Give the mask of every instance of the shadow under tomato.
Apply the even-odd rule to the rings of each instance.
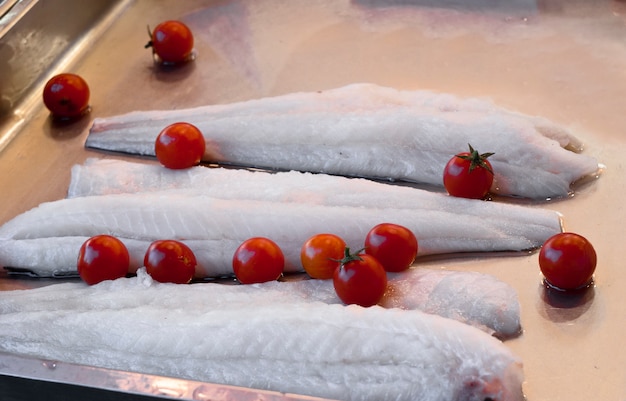
[[[44,133],[51,138],[59,141],[73,139],[81,135],[88,130],[91,125],[92,120],[89,116],[91,112],[91,106],[88,111],[80,116],[73,118],[56,118],[50,114],[44,125]]]
[[[555,322],[565,322],[575,320],[584,314],[591,306],[595,297],[595,287],[593,281],[588,285],[579,289],[565,291],[557,289],[549,285],[544,280],[541,290],[541,296],[545,309],[546,317]]]
[[[165,64],[155,61],[150,68],[153,74],[158,81],[165,82],[177,82],[186,79],[191,74],[192,74],[196,67],[196,63],[193,59],[185,62],[177,64]]]

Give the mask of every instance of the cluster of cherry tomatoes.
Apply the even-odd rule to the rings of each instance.
[[[313,236],[303,244],[300,252],[303,269],[314,279],[332,279],[337,295],[345,304],[357,304],[365,307],[377,304],[383,296],[387,286],[387,272],[399,272],[409,268],[417,255],[418,244],[415,235],[405,227],[389,223],[382,223],[371,229],[365,238],[364,248],[355,253],[351,253],[344,240],[333,234],[322,233]],[[97,235],[87,240],[80,248],[77,265],[80,277],[87,283],[91,285],[104,281],[124,277],[128,274],[130,257],[128,250],[121,240],[109,235]],[[242,284],[259,283],[276,280],[283,274],[285,263],[284,254],[278,245],[268,238],[254,237],[243,242],[235,251],[232,260],[233,273]],[[148,274],[158,282],[185,284],[193,279],[197,262],[193,251],[182,242],[174,240],[159,240],[151,243],[144,256],[144,265]]]
[[[417,257],[418,243],[415,235],[405,227],[390,223],[381,223],[370,230],[364,240],[364,248],[352,254],[345,241],[335,234],[325,233],[316,234],[305,241],[300,250],[300,260],[306,273],[313,279],[332,279],[338,297],[346,304],[355,304],[367,307],[377,304],[384,295],[387,285],[387,272],[398,272],[408,269]],[[271,240],[263,237],[255,237],[244,241],[235,252],[233,258],[233,270],[238,280],[243,284],[259,283],[276,280],[283,274],[285,262],[284,254],[278,245]]]
[[[356,304],[367,307],[377,304],[383,296],[387,286],[387,272],[398,272],[408,269],[416,258],[418,247],[418,242],[413,232],[403,226],[390,223],[381,223],[370,230],[364,240],[364,247],[355,253],[351,253],[344,240],[337,235],[326,233],[314,235],[305,242],[301,248],[300,257],[303,268],[314,279],[332,279],[335,290],[339,298],[346,304]]]
[[[80,276],[86,283],[92,285],[107,280],[114,280],[125,276],[129,273],[130,259],[129,252],[124,243],[117,238],[110,235],[96,235],[84,242],[79,251],[77,269]],[[144,257],[144,265],[148,274],[156,281],[181,284],[189,283],[194,276],[197,261],[192,250],[182,242],[174,240],[160,240],[150,243]]]

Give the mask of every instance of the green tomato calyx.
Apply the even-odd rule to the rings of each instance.
[[[342,267],[350,262],[355,261],[361,261],[363,260],[360,255],[365,249],[366,248],[362,248],[355,253],[351,253],[350,248],[346,247],[344,251],[344,257],[341,259],[330,259],[336,262],[340,263],[340,267]]]
[[[475,168],[482,168],[488,171],[493,175],[493,171],[489,164],[486,163],[487,158],[495,154],[493,152],[483,153],[482,154],[473,148],[471,144],[468,144],[469,148],[469,155],[459,154],[455,157],[470,161],[470,165],[469,170],[470,174]]]

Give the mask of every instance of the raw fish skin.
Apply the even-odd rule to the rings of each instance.
[[[478,400],[523,401],[521,386],[523,378],[521,361],[500,341],[473,327],[448,319],[416,311],[323,304],[319,302],[282,302],[280,294],[273,294],[271,289],[256,286],[262,297],[249,296],[255,287],[240,291],[244,286],[200,284],[188,286],[153,283],[141,270],[138,277],[107,282],[91,287],[78,283],[58,284],[38,289],[0,293],[0,351],[94,366],[346,400],[398,400],[453,401]]]
[[[538,247],[548,238],[561,231],[559,215],[551,211],[492,202],[466,200],[443,210],[439,204],[423,205],[416,199],[416,209],[380,208],[357,206],[328,206],[311,203],[215,198],[206,195],[164,191],[148,193],[105,195],[73,198],[44,203],[14,218],[0,227],[0,265],[21,268],[20,257],[13,251],[17,245],[24,251],[29,244],[45,253],[47,239],[61,237],[88,237],[100,234],[109,234],[127,240],[136,241],[129,248],[132,260],[141,260],[149,242],[160,239],[175,239],[185,241],[198,256],[197,277],[219,276],[232,273],[231,263],[234,251],[246,239],[258,236],[270,238],[280,246],[285,255],[287,272],[301,271],[299,251],[303,243],[314,234],[329,232],[341,236],[352,249],[360,249],[368,231],[377,224],[388,222],[404,225],[415,233],[419,242],[418,255],[466,252],[520,251]],[[71,267],[75,265],[76,248],[74,243],[71,247],[62,246],[68,253],[66,260]],[[144,241],[144,247],[138,246],[138,241]],[[49,266],[50,271],[61,266]]]
[[[543,118],[527,116],[500,108],[487,101],[476,99],[462,99],[451,95],[422,91],[403,91],[370,84],[354,84],[335,89],[308,93],[296,93],[223,105],[213,105],[183,110],[135,112],[113,117],[95,119],[86,142],[86,147],[144,155],[154,155],[154,139],[165,126],[178,121],[184,121],[195,125],[204,133],[207,145],[204,160],[210,162],[274,169],[319,172],[341,175],[415,182],[441,186],[443,168],[452,155],[468,150],[468,143],[481,152],[495,152],[490,159],[495,172],[494,193],[541,199],[567,196],[572,182],[598,171],[598,161],[570,150],[580,150],[581,143],[563,128]]]

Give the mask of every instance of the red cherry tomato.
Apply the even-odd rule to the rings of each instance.
[[[480,154],[469,144],[469,152],[465,152],[458,154],[451,158],[444,168],[443,179],[444,186],[450,195],[463,198],[480,199],[484,198],[487,194],[493,183],[493,171],[491,163],[486,159],[494,153],[486,153]]]
[[[81,77],[75,74],[67,73],[62,73],[51,78],[46,84],[43,91],[43,100],[45,105],[55,117],[62,118],[73,118],[78,117],[86,113],[89,109],[89,104],[90,90],[85,80]]]
[[[548,284],[558,289],[569,290],[580,288],[589,284],[591,280],[596,267],[597,257],[595,250],[591,243],[585,238],[577,234],[565,232],[557,234],[547,240],[543,245],[539,254],[539,262],[540,268]]]
[[[376,304],[380,301],[384,294],[387,286],[387,278],[386,273],[382,265],[372,256],[367,254],[349,255],[349,250],[346,248],[346,256],[342,261],[341,266],[334,271],[333,282],[335,290],[339,298],[346,304],[356,304],[364,307],[368,307]]]
[[[174,240],[159,240],[151,243],[144,257],[144,263],[147,273],[155,280],[159,282],[166,283],[186,284],[190,282],[194,275],[197,263],[196,258],[193,252],[188,246],[181,242]]]
[[[412,231],[405,227],[400,225],[389,223],[382,223],[371,229],[366,236],[364,252],[376,258],[388,272],[399,272],[408,269],[412,264],[417,256],[418,246],[418,242]]]
[[[107,280],[114,280],[118,278],[125,277],[129,269],[129,253],[125,245],[118,239],[109,235],[98,235],[88,239],[82,245],[79,251],[77,265],[77,269],[80,276],[87,284],[92,285]]]
[[[234,272],[238,280],[243,284],[261,283],[278,279],[283,272],[285,261],[283,253],[279,246],[274,242],[269,239],[261,237],[254,237],[243,242],[237,249],[234,254],[232,263]]]
[[[179,21],[170,20],[160,23],[150,34],[151,40],[145,47],[152,47],[155,54],[165,63],[173,64],[185,62],[191,59],[194,43],[194,38],[192,33],[188,26]]]
[[[308,239],[303,245],[301,249],[301,262],[303,267],[307,274],[313,278],[320,279],[328,279],[332,278],[335,270],[339,267],[341,258],[342,260],[346,246],[345,241],[337,235],[324,233],[315,235]]]
[[[166,167],[172,169],[185,169],[199,164],[205,151],[205,141],[203,136],[199,129],[191,124],[180,122],[169,125],[164,128],[157,137],[155,143],[155,153],[158,160]]]

